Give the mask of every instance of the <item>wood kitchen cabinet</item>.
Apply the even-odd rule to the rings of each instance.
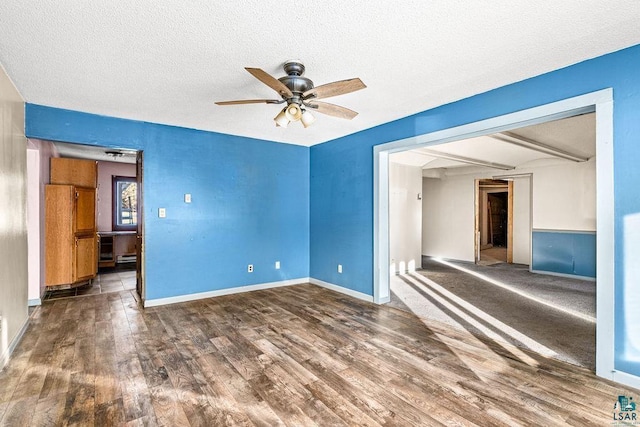
[[[50,184],[57,184],[74,185],[78,187],[97,188],[97,162],[93,160],[86,160],[66,158],[51,158],[50,169]]]
[[[74,285],[94,278],[97,273],[96,197],[96,189],[79,187],[72,185],[54,185],[46,185],[45,192],[45,284],[49,286]]]

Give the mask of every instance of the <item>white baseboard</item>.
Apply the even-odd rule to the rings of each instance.
[[[9,360],[14,350],[21,340],[29,324],[30,317],[27,317],[19,331],[13,339],[7,348],[0,357],[0,370],[2,370]]]
[[[614,371],[611,378],[613,381],[635,388],[640,389],[640,377],[630,374],[623,372],[618,371]]]
[[[143,304],[145,308],[164,305],[210,298],[220,296],[266,289],[309,283],[341,293],[362,300],[369,302],[373,302],[373,297],[369,295],[317,279],[306,277],[304,278],[294,279],[282,281],[250,285],[204,292],[171,297],[145,300]]]
[[[369,302],[373,302],[373,296],[356,291],[337,285],[314,278],[310,278],[309,283],[325,288],[356,298],[362,300]]]
[[[306,277],[304,278],[294,279],[281,281],[250,285],[224,289],[176,296],[172,297],[153,299],[146,299],[144,302],[144,308],[170,304],[191,301],[209,298],[226,295],[268,289],[286,286],[308,283],[310,282],[310,278]]]
[[[34,299],[29,299],[28,302],[28,306],[30,307],[34,306],[38,306],[42,304],[42,302],[41,298],[38,298]]]

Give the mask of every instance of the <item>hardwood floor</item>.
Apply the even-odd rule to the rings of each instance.
[[[350,425],[536,425],[610,425],[617,396],[626,395],[637,399],[640,392],[600,379],[584,369],[458,331],[393,308],[369,304],[311,285],[301,285],[144,309],[140,308],[131,290],[48,302],[34,311],[31,324],[6,368],[0,374],[0,424],[9,426],[88,425],[161,425],[165,426],[276,425],[327,426]]]

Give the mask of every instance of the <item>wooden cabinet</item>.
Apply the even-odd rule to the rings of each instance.
[[[99,267],[115,267],[117,263],[132,262],[136,261],[137,247],[137,243],[136,232],[99,232]]]
[[[84,160],[64,158],[51,158],[50,169],[50,184],[57,184],[74,185],[78,187],[97,188],[97,162],[93,160]]]
[[[99,268],[110,267],[115,267],[116,263],[114,248],[114,239],[113,235],[107,235],[99,232],[99,255],[98,264]]]
[[[45,285],[50,286],[71,285],[91,279],[97,274],[96,202],[96,188],[83,188],[72,185],[46,185],[45,193]]]
[[[75,274],[74,281],[82,281],[91,279],[95,277],[97,273],[97,242],[95,234],[93,235],[75,237],[75,251],[73,259],[75,263]]]
[[[96,229],[96,189],[75,187],[75,203],[76,203],[74,211],[76,216],[74,223],[74,233],[95,233]]]

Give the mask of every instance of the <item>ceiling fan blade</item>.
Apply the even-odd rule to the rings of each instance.
[[[324,102],[314,102],[305,104],[310,107],[315,111],[324,114],[336,117],[351,120],[359,114],[354,111],[344,107]]]
[[[227,101],[215,102],[216,105],[231,105],[248,104],[265,103],[269,104],[270,103],[278,103],[282,102],[277,100],[261,99],[255,99],[251,100],[241,100]]]
[[[291,97],[294,95],[289,88],[281,82],[272,76],[261,69],[255,68],[245,67],[246,70],[263,83],[272,88],[282,96],[287,97]]]
[[[303,98],[307,98],[314,94],[316,99],[326,98],[349,93],[366,88],[366,85],[358,78],[349,79],[325,84],[308,90],[303,93]]]

